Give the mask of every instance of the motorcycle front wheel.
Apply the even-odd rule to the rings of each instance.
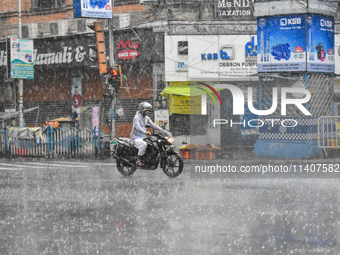
[[[120,160],[116,160],[116,162],[117,168],[120,173],[125,176],[129,176],[133,174],[136,170],[136,166],[133,166],[126,163]]]
[[[162,168],[164,173],[168,176],[174,178],[178,176],[182,173],[183,169],[183,160],[179,153],[171,153],[173,154],[168,154],[166,158],[165,159],[164,158],[161,166]]]

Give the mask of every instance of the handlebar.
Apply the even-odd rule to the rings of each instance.
[[[154,136],[159,136],[163,138],[164,138],[166,137],[157,132],[151,132],[151,134],[149,135]]]

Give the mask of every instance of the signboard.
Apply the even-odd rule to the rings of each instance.
[[[53,68],[58,67],[63,67],[67,68],[72,67],[89,66],[98,68],[98,63],[96,47],[92,48],[92,45],[96,46],[96,41],[94,36],[88,36],[79,35],[75,36],[53,38],[35,39],[33,40],[34,48],[32,58],[34,66],[44,66]],[[7,62],[6,43],[0,43],[0,69],[7,67]]]
[[[151,30],[140,30],[136,29],[133,33],[131,30],[125,31],[114,34],[115,40],[115,45],[114,45],[116,60],[118,64],[130,63],[139,62],[148,62],[155,63],[164,61],[164,38],[163,34],[159,33],[155,33]]]
[[[170,115],[175,114],[201,114],[201,96],[184,96],[171,94],[169,97]]]
[[[333,18],[315,14],[298,14],[290,15],[258,18],[257,22],[258,30],[257,34],[258,40],[258,52],[257,56],[258,72],[277,72],[300,71],[325,72],[334,72],[335,65],[334,48],[334,22]]]
[[[74,17],[77,18],[100,18],[111,19],[112,17],[112,1],[110,0],[74,0],[73,3],[74,13]]]
[[[254,9],[254,0],[245,0],[241,1],[237,0],[215,0],[214,4],[215,6],[215,14],[216,18],[228,20],[228,19],[233,20],[251,20],[253,19]]]
[[[314,15],[312,14],[307,16],[307,71],[324,72],[335,72],[335,60],[334,37],[334,20],[333,18],[320,15]]]
[[[257,56],[258,70],[260,72],[300,71],[306,71],[306,48],[305,25],[305,15],[299,14],[297,15],[292,15],[269,17],[258,18],[257,21],[258,30],[257,34],[258,42],[258,52]]]
[[[33,40],[18,39],[14,38],[9,38],[7,41],[7,51],[10,57],[8,66],[9,70],[9,78],[26,79],[34,79],[34,70],[33,47]]]
[[[178,55],[178,49],[172,47],[181,47],[177,42],[182,41],[184,36],[170,35],[165,37],[165,49],[166,59],[171,59],[172,61],[165,61],[165,69],[166,81],[213,81],[248,76],[257,73],[257,64],[256,60],[257,50],[257,39],[255,35],[207,35],[185,36],[188,43],[188,55]]]

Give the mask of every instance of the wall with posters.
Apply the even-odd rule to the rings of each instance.
[[[262,17],[257,19],[258,29],[257,35],[258,39],[258,50],[257,59],[259,72],[280,72],[299,71],[322,72],[334,72],[335,63],[334,54],[334,18],[315,14],[296,14],[294,15],[289,15],[269,17]]]

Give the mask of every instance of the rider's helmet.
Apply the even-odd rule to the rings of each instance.
[[[150,103],[146,102],[143,102],[139,104],[139,112],[143,114],[143,112],[147,110],[147,111],[151,111],[152,109],[152,105]]]

